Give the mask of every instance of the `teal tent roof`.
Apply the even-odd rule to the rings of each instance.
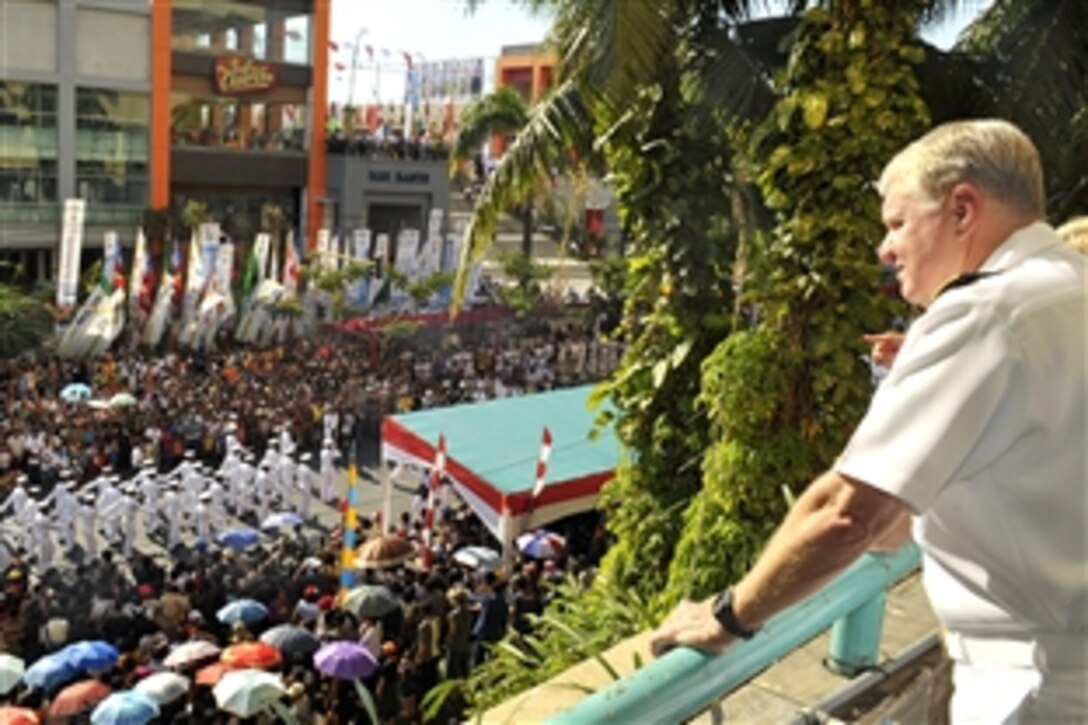
[[[621,460],[621,445],[610,423],[592,440],[588,437],[600,410],[614,410],[608,400],[592,411],[586,406],[593,384],[555,391],[454,406],[391,416],[383,427],[383,444],[409,448],[408,438],[416,438],[433,451],[441,434],[446,437],[448,458],[503,495],[532,490],[545,425],[550,429],[553,441],[546,478],[547,486],[551,486],[612,472]],[[417,447],[417,455],[429,461],[422,449]]]

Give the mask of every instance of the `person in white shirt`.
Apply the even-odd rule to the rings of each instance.
[[[838,461],[803,493],[750,573],[718,599],[683,603],[654,634],[651,644],[658,653],[678,644],[719,652],[739,637],[747,637],[771,615],[809,595],[869,548],[895,548],[913,534],[924,554],[923,580],[955,664],[951,722],[1083,722],[1088,720],[1088,513],[1086,459],[1088,262],[1066,246],[1045,222],[1044,186],[1037,150],[1021,131],[1005,121],[979,120],[942,125],[899,153],[887,166],[880,181],[887,235],[880,248],[881,260],[895,269],[904,298],[926,309],[909,330],[890,373],[877,390],[869,410]]]
[[[327,504],[333,502],[335,498],[335,463],[336,452],[331,437],[326,437],[320,455],[320,496],[323,502]]]

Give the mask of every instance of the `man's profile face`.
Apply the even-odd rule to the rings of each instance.
[[[901,184],[894,184],[887,190],[882,207],[882,216],[887,232],[877,252],[882,262],[895,270],[902,296],[910,303],[928,307],[942,286],[959,273],[962,255],[954,233],[954,221],[946,200],[942,202],[923,200],[902,191]]]

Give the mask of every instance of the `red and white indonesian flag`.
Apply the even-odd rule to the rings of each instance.
[[[550,458],[552,449],[552,435],[549,428],[545,427],[543,431],[541,448],[536,467],[536,477],[531,497],[536,498],[542,492],[546,485],[548,462]]]

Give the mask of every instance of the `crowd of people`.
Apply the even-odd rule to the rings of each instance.
[[[319,643],[349,639],[367,646],[376,666],[363,682],[377,703],[381,722],[418,722],[421,698],[442,677],[463,677],[509,629],[526,630],[528,614],[540,611],[553,583],[572,570],[586,574],[604,551],[604,528],[585,521],[572,529],[567,551],[546,560],[523,559],[501,575],[491,565],[463,566],[453,555],[466,546],[489,546],[489,535],[466,506],[452,504],[424,536],[425,505],[404,513],[392,535],[364,514],[355,535],[360,543],[387,535],[412,544],[413,556],[358,572],[358,583],[385,587],[397,605],[380,616],[364,616],[338,601],[341,530],[322,524],[310,504],[336,512],[342,488],[328,489],[333,466],[342,467],[349,453],[365,459],[383,414],[533,392],[597,379],[617,364],[620,348],[579,327],[492,331],[465,345],[458,334],[446,334],[437,348],[402,340],[373,354],[369,341],[346,335],[267,349],[238,348],[197,355],[118,351],[97,360],[64,361],[42,354],[0,363],[4,404],[0,416],[0,556],[4,580],[0,608],[0,646],[30,663],[76,641],[101,640],[116,646],[121,656],[107,671],[86,672],[116,692],[166,668],[195,678],[186,696],[162,705],[163,722],[226,722],[239,719],[217,708],[210,675],[196,675],[216,657],[167,667],[165,661],[184,641],[205,640],[222,649],[282,625],[303,628]],[[282,674],[283,702],[303,722],[367,722],[357,691],[316,670],[310,653],[284,652],[271,669]],[[19,686],[6,694],[6,701],[46,713],[67,681],[50,688]],[[230,601],[260,601],[268,615],[251,622],[220,621],[216,613]],[[285,511],[298,517],[273,530],[263,525]],[[230,539],[241,527],[263,532],[252,540]],[[71,386],[86,386],[87,395],[63,395]]]

